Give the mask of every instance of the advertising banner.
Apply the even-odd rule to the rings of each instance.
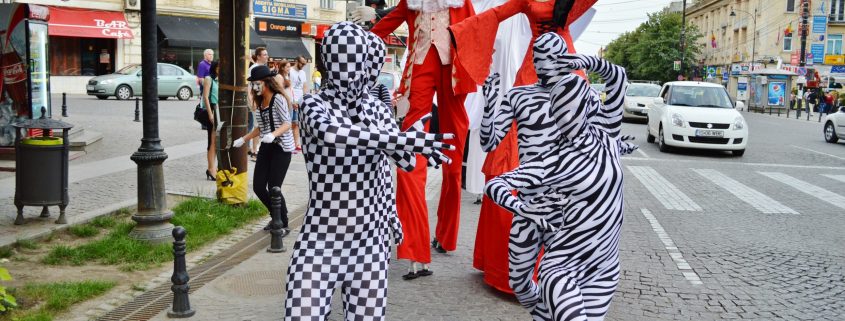
[[[768,87],[768,106],[784,106],[785,96],[785,82],[776,82],[772,81],[774,82],[769,82]]]
[[[747,100],[748,98],[748,77],[738,77],[737,90],[737,95],[736,99],[739,100]]]
[[[824,34],[826,33],[827,23],[827,16],[822,15],[812,16],[812,33],[815,34]]]
[[[261,16],[281,18],[286,18],[300,20],[305,20],[307,17],[307,6],[303,4],[290,3],[273,0],[253,0],[253,12],[255,16]]]
[[[255,18],[256,26],[257,26],[256,30],[259,35],[264,36],[287,38],[299,38],[302,34],[302,27],[303,23],[299,21],[281,20],[275,19]]]

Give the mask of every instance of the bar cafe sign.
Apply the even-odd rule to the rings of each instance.
[[[307,6],[303,4],[290,3],[273,0],[253,0],[253,12],[255,16],[262,16],[280,18],[285,18],[301,20],[306,20],[307,16]]]
[[[298,38],[302,36],[302,22],[300,21],[279,20],[271,19],[256,18],[257,32],[260,35],[265,36],[289,38]]]

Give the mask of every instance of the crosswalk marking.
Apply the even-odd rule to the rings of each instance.
[[[781,173],[777,172],[757,172],[763,175],[795,188],[799,191],[831,204],[837,207],[845,209],[845,197],[829,191],[828,190]]]
[[[822,174],[822,175],[838,181],[843,182],[845,183],[845,175],[836,175],[826,174]]]
[[[750,205],[764,213],[773,214],[798,214],[796,211],[753,189],[715,170],[709,169],[693,169],[693,171],[704,177]]]
[[[701,285],[703,284],[699,276],[691,267],[668,234],[664,229],[657,219],[648,209],[642,208],[641,211],[644,216],[649,222],[653,230],[664,245],[666,250],[686,279],[693,285]]]
[[[655,198],[662,203],[665,208],[673,210],[690,211],[702,211],[702,208],[686,195],[652,168],[647,166],[627,166],[628,168]]]

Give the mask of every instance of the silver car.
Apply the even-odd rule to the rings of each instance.
[[[114,96],[120,100],[130,99],[134,96],[139,96],[142,94],[141,77],[141,65],[137,64],[133,64],[125,67],[112,74],[98,76],[89,80],[86,86],[87,95],[95,96],[100,99],[106,99],[110,96]],[[181,100],[186,100],[191,98],[193,94],[193,89],[196,84],[196,77],[183,69],[175,65],[163,63],[158,63],[158,94],[160,99],[165,99],[169,97],[176,97]]]
[[[624,100],[623,111],[623,119],[638,119],[643,120],[647,119],[648,111],[654,102],[654,98],[659,97],[661,86],[649,83],[631,83],[628,87]]]

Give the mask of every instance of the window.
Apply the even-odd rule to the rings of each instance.
[[[334,9],[334,0],[320,0],[320,7],[324,9]]]
[[[827,42],[827,46],[825,54],[828,55],[841,55],[842,53],[843,36],[840,34],[836,35],[828,35]]]
[[[786,12],[795,12],[795,0],[787,0]]]
[[[159,69],[159,75],[162,76],[182,76],[182,72],[179,70],[171,66],[167,65],[158,65]]]
[[[845,21],[845,0],[833,0],[830,4],[830,21]]]
[[[789,52],[792,51],[793,34],[791,33],[784,35],[783,51]]]

